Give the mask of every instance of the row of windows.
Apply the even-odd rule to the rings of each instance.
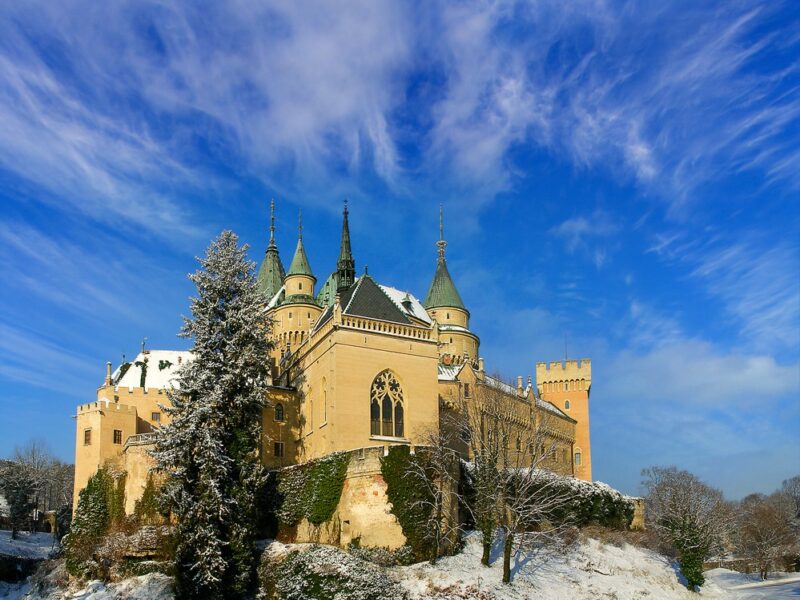
[[[577,391],[585,391],[587,388],[585,379],[578,380],[574,380],[553,382],[543,383],[542,386],[543,392]]]

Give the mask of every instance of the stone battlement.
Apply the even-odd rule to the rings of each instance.
[[[77,414],[79,415],[95,411],[106,410],[122,413],[127,413],[135,416],[137,412],[136,407],[111,401],[106,399],[101,399],[96,401],[77,406]]]
[[[536,379],[538,384],[546,382],[580,379],[591,380],[591,360],[587,358],[577,360],[574,359],[563,361],[542,362],[536,363]]]

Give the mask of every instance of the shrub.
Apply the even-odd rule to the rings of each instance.
[[[329,600],[335,598],[358,600],[406,599],[407,595],[401,586],[387,575],[381,567],[355,557],[333,547],[316,545],[305,551],[294,551],[278,561],[265,553],[259,572],[261,587],[259,598],[279,598],[283,600]]]

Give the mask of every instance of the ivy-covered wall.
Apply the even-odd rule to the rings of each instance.
[[[272,512],[277,520],[278,526],[284,528],[297,526],[303,518],[313,525],[319,526],[331,519],[339,503],[350,459],[350,453],[335,453],[320,459],[272,473],[270,477],[272,482],[268,485],[266,503],[267,511]]]

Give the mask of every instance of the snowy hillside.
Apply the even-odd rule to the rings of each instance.
[[[517,557],[513,564],[514,577],[512,586],[504,586],[500,581],[502,571],[499,546],[493,557],[493,565],[488,568],[479,565],[481,549],[477,536],[471,534],[462,553],[456,556],[443,558],[434,568],[427,563],[387,569],[385,574],[398,582],[411,600],[443,600],[455,598],[488,600],[499,599],[520,600],[534,598],[559,600],[576,599],[614,598],[618,600],[652,598],[667,600],[678,599],[712,599],[757,600],[768,598],[796,598],[800,593],[800,578],[795,574],[766,585],[753,581],[752,577],[717,568],[707,573],[708,580],[700,594],[689,593],[684,587],[669,560],[652,551],[628,545],[618,547],[591,539],[578,544],[563,556],[551,559],[543,566],[523,557]],[[124,598],[133,600],[172,599],[170,578],[156,574],[130,578],[116,583],[104,584],[96,581],[80,586],[52,588],[46,582],[66,581],[62,566],[47,577],[44,585],[4,586],[0,583],[0,600],[116,600]],[[286,545],[273,542],[267,551],[278,556],[294,549],[305,550],[311,545]]]
[[[0,530],[0,555],[4,555],[14,557],[34,559],[42,559],[47,558],[53,548],[53,535],[49,533],[37,533],[19,532],[17,539],[11,540],[11,532],[7,530]]]

